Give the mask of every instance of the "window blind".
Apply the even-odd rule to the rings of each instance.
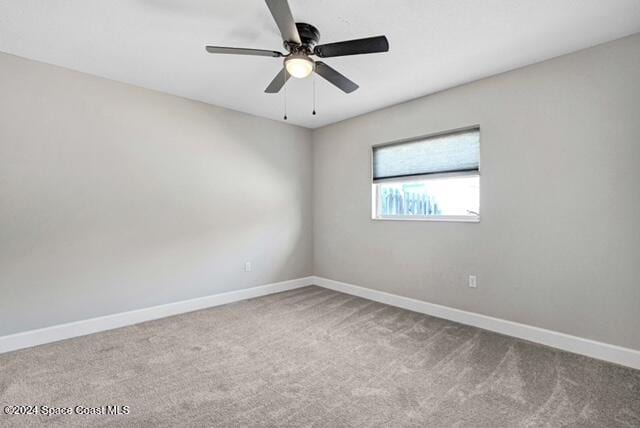
[[[424,138],[411,141],[373,147],[373,180],[379,180],[432,174],[479,171],[479,128],[461,131]]]

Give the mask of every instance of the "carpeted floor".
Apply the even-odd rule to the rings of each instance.
[[[320,288],[310,287],[24,350],[0,355],[0,405],[45,405],[51,407],[129,405],[129,415],[0,416],[0,426],[29,426],[44,422],[59,426],[113,425],[118,426],[312,426],[531,427],[536,426],[609,427],[640,427],[640,372]]]

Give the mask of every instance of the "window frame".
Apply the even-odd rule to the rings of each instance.
[[[376,221],[423,221],[446,222],[479,223],[481,218],[481,169],[482,155],[480,149],[478,163],[478,169],[477,173],[461,173],[457,172],[449,173],[445,172],[439,173],[422,174],[404,177],[397,177],[379,180],[374,180],[374,148],[382,146],[387,146],[412,142],[467,131],[477,130],[480,141],[480,148],[482,145],[482,136],[480,124],[476,124],[459,128],[416,136],[393,141],[373,144],[370,148],[370,169],[371,195],[371,220]],[[469,176],[478,176],[479,184],[478,195],[479,215],[475,216],[471,215],[430,215],[398,216],[379,216],[380,205],[379,188],[378,183],[385,182],[409,182],[422,181],[426,179],[433,179],[444,178],[448,176],[450,177]]]

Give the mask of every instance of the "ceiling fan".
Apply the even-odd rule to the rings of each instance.
[[[268,7],[281,33],[286,54],[276,51],[256,49],[210,46],[206,46],[206,51],[215,54],[230,54],[274,57],[279,58],[284,56],[284,67],[265,89],[265,93],[278,93],[290,77],[301,78],[307,77],[314,71],[329,82],[346,93],[350,93],[358,89],[358,85],[328,65],[323,62],[314,60],[311,56],[323,58],[362,54],[386,52],[390,49],[386,36],[379,36],[318,45],[320,34],[317,28],[310,24],[295,22],[287,0],[265,0]]]

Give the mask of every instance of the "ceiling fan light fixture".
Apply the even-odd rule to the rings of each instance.
[[[313,72],[314,68],[314,62],[308,56],[301,54],[293,54],[288,57],[284,60],[285,67],[288,73],[292,76],[296,78],[306,78]]]

